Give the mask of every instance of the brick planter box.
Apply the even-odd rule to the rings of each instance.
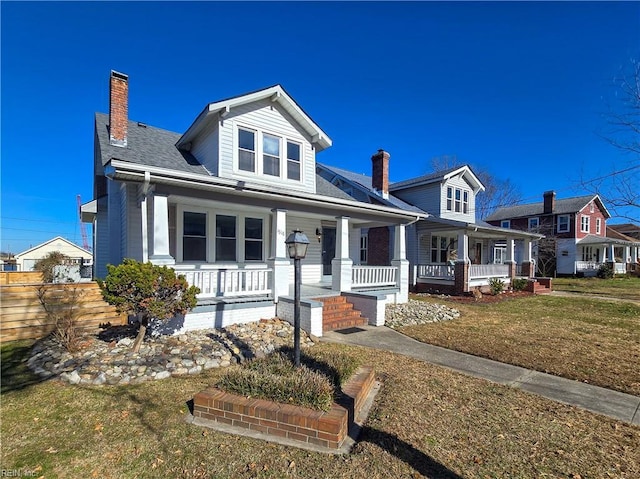
[[[360,367],[342,389],[342,398],[328,411],[318,411],[293,405],[277,403],[266,400],[249,398],[228,393],[216,388],[207,388],[194,396],[193,422],[199,425],[215,427],[215,423],[222,424],[255,432],[328,449],[339,449],[347,437],[351,425],[362,409],[365,401],[374,384],[373,367]]]

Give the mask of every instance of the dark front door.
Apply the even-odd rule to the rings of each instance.
[[[335,257],[336,235],[336,228],[328,227],[323,227],[322,232],[322,254],[323,276],[330,276],[332,273],[332,261]]]

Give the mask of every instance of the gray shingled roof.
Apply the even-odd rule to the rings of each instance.
[[[496,221],[515,218],[539,216],[544,214],[544,202],[534,203],[500,208],[484,220],[488,221]],[[579,211],[591,201],[595,198],[595,194],[583,196],[556,200],[553,214],[564,214],[575,213]]]
[[[438,171],[425,175],[418,177],[405,180],[398,182],[393,183],[389,185],[390,190],[399,188],[403,188],[415,184],[433,182],[437,181],[441,179],[446,175],[463,167],[461,166],[457,166],[444,170]]]
[[[110,145],[108,128],[109,115],[96,112],[95,119],[103,166],[113,158],[137,164],[199,174],[211,175],[190,153],[178,150],[175,145],[181,135],[176,133],[147,125],[143,126],[137,122],[129,121],[127,144],[125,148]],[[318,195],[353,201],[358,201],[323,178],[316,174],[316,191]]]
[[[317,165],[338,175],[349,182],[359,185],[369,193],[371,199],[377,202],[398,208],[408,211],[426,214],[423,210],[400,199],[391,194],[389,194],[387,199],[385,199],[375,192],[372,186],[372,178],[369,176],[364,174],[360,174],[340,168],[331,166],[317,162]]]
[[[207,170],[189,153],[177,149],[175,144],[181,135],[177,133],[172,132],[133,121],[128,121],[127,147],[112,146],[109,141],[109,133],[108,129],[109,115],[97,112],[95,116],[96,127],[103,165],[113,158],[137,164],[163,168],[191,173],[204,174],[209,174]]]

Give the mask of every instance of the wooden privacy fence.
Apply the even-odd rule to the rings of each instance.
[[[113,325],[126,324],[127,320],[126,314],[118,313],[115,308],[104,301],[97,283],[38,284],[6,284],[0,285],[0,342],[22,339],[38,339],[52,331],[53,324],[48,318],[38,296],[38,288],[44,288],[45,294],[54,310],[60,311],[69,307],[68,300],[75,292],[77,299],[77,312],[76,316],[78,327],[84,330],[93,330],[98,328],[100,324],[109,323]]]
[[[0,272],[0,285],[20,284],[33,283],[42,283],[43,279],[43,273],[38,271],[16,271],[14,272]]]

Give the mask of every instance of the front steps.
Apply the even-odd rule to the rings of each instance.
[[[344,296],[329,296],[314,299],[323,303],[323,332],[335,330],[345,329],[351,327],[363,326],[368,324],[368,319],[361,316],[361,312],[354,309],[353,304],[349,303]]]

